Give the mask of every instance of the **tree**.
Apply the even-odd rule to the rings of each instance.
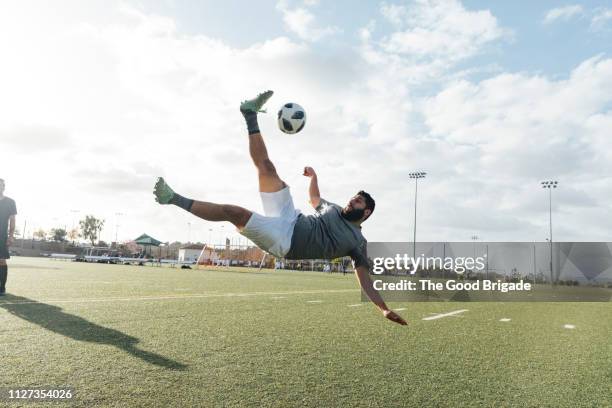
[[[140,249],[136,242],[132,240],[133,241],[126,242],[125,245],[127,249],[129,254],[131,255],[139,253]]]
[[[40,240],[45,240],[47,235],[47,233],[44,229],[40,228],[33,233],[34,238],[36,238]]]
[[[55,228],[51,230],[51,236],[53,241],[58,242],[65,242],[66,240],[67,232],[65,229],[61,228]]]
[[[99,234],[104,224],[104,220],[98,219],[92,215],[87,215],[84,220],[79,221],[80,228],[82,237],[90,241],[92,246],[94,246],[96,239],[99,239]]]
[[[74,228],[69,231],[68,232],[67,234],[68,238],[72,241],[73,245],[75,241],[79,236],[79,232],[78,228]]]

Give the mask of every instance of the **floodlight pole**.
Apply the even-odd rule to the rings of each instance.
[[[534,241],[533,250],[533,276],[534,274],[533,283],[535,286],[536,282],[536,245]]]
[[[115,237],[115,241],[118,245],[118,230],[120,225],[119,224],[119,219],[123,214],[119,212],[117,212],[116,214],[115,212],[116,219],[116,223],[115,228],[116,226]]]
[[[549,238],[550,256],[550,266],[551,280],[551,284],[554,284],[553,260],[553,244],[552,221],[552,189],[548,187],[549,193],[549,234],[550,240]]]
[[[552,189],[558,187],[558,181],[550,180],[541,182],[541,187],[549,190],[549,236],[550,258],[550,273],[551,285],[555,284],[554,283],[553,272],[553,245],[552,212]]]
[[[443,248],[442,267],[443,279],[446,279],[446,273],[445,275],[446,270],[445,266],[446,256],[446,242],[443,242]]]
[[[418,178],[415,178],[415,195],[414,216],[414,220],[413,241],[413,262],[416,258],[416,233],[417,213],[417,208]]]
[[[416,233],[417,211],[417,204],[418,182],[418,178],[425,178],[427,172],[415,172],[409,173],[409,177],[415,180],[415,197],[414,214],[414,218],[413,241],[413,263],[416,259]],[[416,269],[414,272],[416,273]]]
[[[488,244],[486,244],[486,269],[485,276],[486,274],[486,279],[489,279],[489,252],[488,248],[489,248]]]
[[[472,235],[471,238],[473,242],[473,257],[475,263],[476,255],[476,243],[479,238],[477,235]],[[471,271],[474,272],[474,270]]]
[[[73,209],[69,211],[73,214],[77,214],[80,213],[80,210],[76,209]],[[73,215],[72,220],[72,227],[73,231],[75,227],[75,221],[74,217],[77,215]]]

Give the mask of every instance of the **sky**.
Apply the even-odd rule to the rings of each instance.
[[[552,200],[554,241],[612,241],[612,4],[608,1],[577,2],[539,1],[502,2],[441,0],[367,2],[311,0],[246,1],[9,1],[0,2],[0,176],[6,180],[6,195],[17,200],[19,229],[30,235],[37,228],[72,227],[87,214],[106,219],[101,239],[127,241],[145,232],[162,241],[221,241],[224,237],[239,238],[232,224],[206,222],[176,208],[156,205],[151,192],[157,176],[162,176],[180,194],[200,200],[237,204],[261,213],[256,174],[249,158],[246,128],[238,109],[239,102],[269,88],[275,91],[267,114],[260,115],[259,124],[279,174],[291,187],[296,206],[309,215],[308,180],[301,175],[304,165],[317,170],[322,197],[343,205],[357,190],[366,189],[376,200],[376,212],[362,227],[368,241],[411,241],[414,225],[414,182],[407,175],[415,170],[428,172],[418,185],[417,240],[422,241],[465,241],[475,234],[483,241],[544,241],[548,236],[548,191],[539,187],[542,180],[560,181]],[[275,111],[286,102],[297,102],[306,109],[307,125],[298,135],[285,135],[276,128]]]

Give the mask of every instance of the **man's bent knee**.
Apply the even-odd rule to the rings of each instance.
[[[241,207],[235,206],[227,206],[226,211],[229,221],[233,223],[236,227],[240,229],[245,227],[251,217],[252,212],[248,210]]]
[[[273,177],[267,177],[260,175],[259,180],[259,191],[266,193],[272,193],[277,192],[287,187],[287,184],[283,181],[277,176]]]
[[[267,159],[262,160],[258,166],[259,176],[259,190],[262,192],[276,192],[281,190],[286,187],[286,183],[283,182],[278,175],[275,167],[271,160]]]

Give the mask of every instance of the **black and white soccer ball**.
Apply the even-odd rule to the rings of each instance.
[[[303,128],[306,122],[306,115],[304,109],[299,105],[295,103],[285,103],[278,112],[278,125],[281,131],[288,134],[294,134],[300,132]]]

